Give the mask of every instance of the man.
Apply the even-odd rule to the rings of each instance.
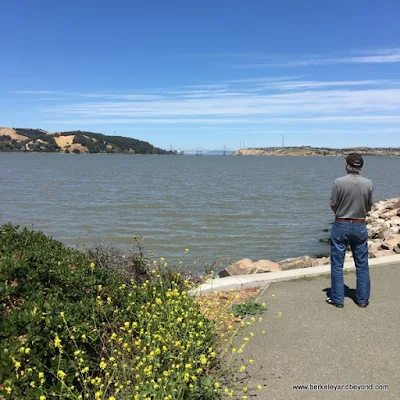
[[[368,259],[368,234],[365,219],[372,206],[373,183],[368,179],[364,178],[360,175],[364,162],[362,156],[356,153],[351,153],[346,158],[345,164],[347,175],[337,179],[334,183],[331,195],[331,207],[336,216],[331,233],[331,293],[327,303],[340,308],[344,307],[344,291],[343,266],[347,245],[350,245],[356,268],[357,287],[356,292],[356,304],[363,308],[368,306],[370,294],[370,281]]]

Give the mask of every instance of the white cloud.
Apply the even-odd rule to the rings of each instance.
[[[274,82],[273,85],[280,88],[282,90],[306,89],[310,89],[330,87],[344,87],[361,86],[365,86],[400,85],[400,81],[388,79],[386,80],[364,80],[342,81],[300,81]]]
[[[141,118],[180,117],[222,117],[267,116],[271,117],[288,116],[323,116],[340,115],[344,116],[357,115],[389,114],[391,113],[400,114],[400,88],[369,88],[362,90],[348,90],[344,89],[332,90],[309,90],[270,94],[254,94],[242,92],[240,96],[221,95],[217,93],[199,98],[170,97],[162,100],[125,102],[118,101],[82,102],[66,105],[54,106],[46,110],[52,114],[87,117],[134,117]]]
[[[224,118],[92,118],[58,119],[44,120],[39,122],[63,124],[87,124],[91,125],[96,124],[150,124],[154,125],[181,124],[186,124],[190,125],[197,124],[243,124],[247,125],[256,124],[269,124],[314,123],[323,123],[327,122],[338,123],[346,123],[363,124],[367,123],[382,124],[400,124],[400,116],[377,115],[369,116],[359,116],[334,116],[312,117],[289,117],[253,118],[244,118],[240,117]]]
[[[253,58],[254,62],[241,63],[233,64],[237,68],[256,68],[279,67],[292,67],[315,66],[335,64],[371,64],[394,63],[400,62],[400,49],[396,48],[392,49],[387,49],[367,51],[359,53],[339,57],[330,55],[320,55],[312,57],[304,57],[298,58],[294,57],[288,58],[265,57],[264,60]]]
[[[303,76],[259,76],[188,85],[174,88],[161,88],[119,93],[107,93],[95,92],[79,93],[40,91],[34,93],[47,93],[46,102],[41,103],[39,111],[44,115],[51,115],[52,123],[69,124],[127,124],[180,125],[211,124],[223,126],[230,124],[237,124],[241,126],[247,124],[275,124],[278,129],[285,124],[322,124],[326,123],[339,124],[363,124],[374,123],[382,125],[400,123],[400,79],[349,79],[327,80],[307,79]],[[373,55],[381,57],[394,55],[390,53]],[[48,101],[53,97],[58,100],[53,105]],[[19,94],[32,94],[32,91],[23,91]],[[37,104],[40,98],[35,97]],[[64,101],[60,100],[65,95]]]

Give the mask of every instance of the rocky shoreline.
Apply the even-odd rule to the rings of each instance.
[[[378,202],[374,204],[366,219],[369,239],[368,245],[369,251],[369,258],[374,258],[396,254],[400,254],[400,197],[390,199]],[[249,259],[242,259],[230,265],[218,274],[220,278],[237,275],[245,275],[261,273],[282,271],[330,264],[330,257],[314,258],[307,256],[290,258],[277,262],[266,260],[253,261]],[[346,261],[350,261],[352,258],[351,250],[346,253]]]

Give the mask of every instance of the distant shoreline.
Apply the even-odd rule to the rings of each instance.
[[[1,151],[0,149],[0,154],[44,154],[75,155],[108,155],[106,156],[115,155],[140,156],[169,156],[174,155],[178,156],[195,157],[195,154],[171,154],[167,153],[163,154],[147,154],[139,153],[121,152],[105,153],[107,152],[99,153],[91,153],[87,152],[75,153],[71,152],[69,153],[58,151]],[[224,157],[241,156],[256,157],[260,156],[275,157],[322,157],[343,157],[349,153],[337,154],[339,155],[333,154],[324,155],[318,154],[233,154],[224,156],[220,154],[202,154],[202,157]],[[373,157],[400,158],[400,154],[385,154],[363,153],[362,155],[365,157]]]
[[[147,142],[128,137],[106,135],[99,133],[80,131],[57,132],[51,133],[42,129],[20,128],[12,128],[0,127],[0,152],[7,153],[73,153],[78,154],[85,153],[96,154],[94,153],[117,154],[177,154],[177,151],[172,150],[168,151],[154,146]]]
[[[337,149],[303,146],[301,147],[287,147],[253,148],[247,148],[238,150],[233,153],[234,156],[297,156],[342,157],[350,153],[355,152],[359,153],[365,156],[396,157],[400,157],[400,148],[368,148],[364,147],[348,148]]]

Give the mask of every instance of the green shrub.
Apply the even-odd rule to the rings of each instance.
[[[73,362],[67,358],[59,359],[59,350],[55,344],[57,336],[63,343],[63,350],[66,355],[72,354],[76,349],[76,345],[69,339],[61,313],[65,313],[68,326],[73,327],[76,338],[87,334],[88,340],[79,344],[87,353],[90,364],[95,366],[101,347],[100,332],[94,328],[101,325],[105,316],[91,311],[96,309],[94,290],[95,286],[100,284],[111,289],[116,283],[106,269],[92,269],[88,258],[85,254],[65,247],[60,243],[49,238],[41,232],[32,232],[26,229],[18,231],[17,227],[7,225],[0,228],[0,302],[2,306],[0,321],[0,382],[6,382],[17,375],[18,379],[14,395],[24,398],[33,398],[41,391],[37,388],[27,385],[34,381],[39,371],[45,374],[46,387],[59,393],[61,384],[54,372],[58,370],[69,371],[73,366]],[[27,362],[32,371],[22,369]]]
[[[244,302],[240,304],[233,304],[232,307],[232,313],[233,313],[235,317],[244,317],[247,315],[252,315],[261,314],[265,311],[265,307],[251,299],[249,299]]]
[[[213,399],[219,397],[214,375],[218,367],[214,324],[201,313],[199,303],[187,294],[188,285],[177,272],[162,271],[159,265],[148,266],[147,279],[142,282],[125,283],[127,279],[105,265],[94,264],[92,255],[66,247],[42,233],[5,224],[0,230],[0,395],[7,399],[113,399],[182,399]]]

